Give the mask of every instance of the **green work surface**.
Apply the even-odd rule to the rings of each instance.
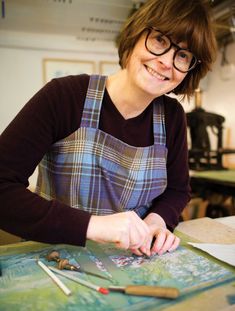
[[[167,253],[161,256],[155,255],[150,258],[133,256],[129,251],[118,250],[111,245],[98,245],[89,241],[86,248],[77,247],[66,245],[49,245],[30,242],[26,242],[0,248],[0,261],[2,269],[2,275],[0,279],[0,310],[7,311],[55,310],[78,311],[91,311],[98,310],[102,311],[121,310],[160,310],[193,296],[205,289],[220,285],[235,280],[235,272],[232,268],[210,259],[183,244],[174,253]],[[48,263],[45,257],[51,250],[59,250],[61,258],[68,258],[71,263],[75,264],[79,263],[82,268],[109,277],[110,281],[103,280],[95,277],[68,271],[73,274],[100,286],[138,284],[177,287],[181,293],[180,297],[175,300],[133,296],[111,292],[107,296],[78,284],[63,277],[59,277],[72,291],[72,296],[67,296],[62,292],[36,263],[38,258],[46,264],[53,265],[53,263]]]
[[[197,178],[203,178],[208,179],[215,180],[223,182],[235,183],[235,170],[212,170],[210,171],[203,171],[199,172],[195,171],[192,172],[191,176]]]

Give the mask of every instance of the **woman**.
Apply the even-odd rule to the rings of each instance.
[[[210,68],[214,59],[215,45],[207,7],[199,0],[180,1],[176,0],[149,0],[125,24],[119,36],[118,48],[121,70],[108,78],[97,76],[79,75],[52,80],[31,99],[3,133],[0,140],[0,190],[1,212],[0,224],[2,229],[27,239],[51,243],[65,243],[84,246],[87,238],[98,242],[114,242],[119,248],[129,249],[137,255],[145,255],[159,254],[176,249],[180,240],[172,233],[179,220],[180,215],[189,199],[189,182],[187,158],[186,125],[184,112],[177,100],[164,95],[171,92],[189,97]],[[39,176],[35,194],[27,190],[28,179],[40,161]]]

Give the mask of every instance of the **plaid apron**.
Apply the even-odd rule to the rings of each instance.
[[[72,207],[81,209],[97,215],[104,215],[133,209],[139,216],[143,217],[151,205],[152,200],[161,194],[165,189],[167,184],[166,161],[167,156],[163,100],[154,104],[153,117],[154,144],[147,147],[135,147],[127,144],[99,129],[98,126],[106,79],[104,76],[94,75],[90,77],[80,128],[66,138],[56,142],[44,157],[39,166],[39,173],[36,191],[39,195],[49,200],[56,199]]]

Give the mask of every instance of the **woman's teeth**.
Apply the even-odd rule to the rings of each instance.
[[[162,75],[161,75],[151,68],[147,66],[146,67],[147,71],[152,75],[157,78],[161,80],[168,80],[168,78]]]

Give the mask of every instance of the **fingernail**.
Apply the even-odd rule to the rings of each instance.
[[[146,253],[146,256],[150,257],[151,256],[151,252],[150,251],[146,251],[145,255]]]

